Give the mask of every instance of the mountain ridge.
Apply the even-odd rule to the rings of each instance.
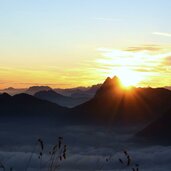
[[[35,93],[35,95],[34,96],[40,99],[47,100],[51,102],[55,103],[61,106],[62,106],[71,107],[69,108],[76,106],[89,100],[89,98],[87,97],[77,97],[65,96],[56,92],[53,90],[46,90],[48,91],[44,90],[46,91],[42,91]]]
[[[79,113],[81,113],[86,121],[90,118],[95,121],[99,120],[100,123],[120,123],[126,124],[133,123],[140,123],[144,122],[146,123],[155,119],[162,115],[164,111],[166,111],[169,105],[171,105],[171,91],[163,88],[140,88],[132,87],[129,89],[124,89],[120,84],[117,77],[113,77],[116,79],[107,78],[102,85],[93,98],[87,102],[76,107],[72,109],[72,113],[75,117],[79,119]]]
[[[6,113],[9,114],[15,113],[15,115],[25,113],[23,114],[28,115],[35,116],[33,115],[41,116],[41,113],[46,116],[53,115],[57,116],[56,114],[60,113],[67,120],[71,120],[71,122],[80,123],[92,123],[109,124],[113,125],[116,124],[120,124],[124,125],[131,124],[148,123],[162,116],[164,112],[168,110],[171,105],[171,91],[163,88],[139,88],[133,87],[126,89],[121,86],[120,81],[116,76],[112,78],[107,78],[97,91],[93,98],[84,103],[70,109],[61,106],[51,102],[37,98],[27,94],[21,94],[12,96],[5,94],[0,95],[0,107],[4,114]],[[53,93],[56,95],[56,93],[51,90],[47,90]],[[61,94],[60,97],[64,97]]]
[[[160,143],[171,144],[171,139],[170,135],[171,129],[171,107],[170,109],[166,111],[166,113],[151,123],[149,124],[143,129],[136,134],[136,137],[139,137],[144,138],[149,141],[153,141],[155,143]]]
[[[68,109],[69,108],[59,106],[59,105],[49,102],[45,100],[42,100],[30,95],[23,93],[12,96],[6,93],[0,95],[0,108],[1,112],[0,116],[9,118],[12,117],[16,118],[27,117],[33,117],[33,118],[37,117],[41,119],[42,118],[54,118],[58,120],[58,118],[64,118],[65,113]]]

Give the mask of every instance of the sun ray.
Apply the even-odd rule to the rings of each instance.
[[[142,75],[139,75],[141,74],[135,72],[128,68],[123,66],[120,67],[112,71],[111,76],[113,75],[117,75],[120,79],[123,86],[124,87],[128,87],[137,85],[143,78],[142,79]]]

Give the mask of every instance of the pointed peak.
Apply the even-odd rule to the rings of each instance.
[[[102,87],[110,88],[110,87],[114,88],[112,87],[118,87],[119,86],[120,88],[121,83],[120,79],[116,76],[112,77],[114,78],[107,77],[107,78],[102,85]]]
[[[115,76],[111,79],[114,80],[120,80],[119,77]]]
[[[111,82],[113,80],[109,77],[107,77],[103,84],[105,84]]]
[[[111,77],[107,77],[105,81],[110,80],[111,80]]]
[[[104,82],[100,88],[97,92],[96,95],[108,93],[106,92],[113,92],[114,90],[118,91],[121,87],[121,83],[120,79],[116,76],[112,77],[114,78],[107,77],[107,78]]]
[[[112,78],[113,83],[116,85],[120,86],[121,84],[121,79],[120,81],[119,77],[115,76]]]
[[[108,87],[112,86],[112,82],[113,82],[111,78],[109,77],[108,76],[104,82],[101,87],[104,87],[102,88],[107,87]]]

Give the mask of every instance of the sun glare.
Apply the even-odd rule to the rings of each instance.
[[[120,79],[123,86],[123,87],[127,87],[126,88],[131,86],[135,86],[142,80],[141,75],[125,67],[120,67],[120,68],[114,71],[113,74],[115,73],[115,75],[117,75]]]

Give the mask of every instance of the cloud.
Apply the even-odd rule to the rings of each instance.
[[[99,48],[96,50],[101,53],[102,57],[100,57],[95,61],[99,66],[99,73],[106,75],[104,76],[109,76],[118,75],[121,79],[121,80],[125,78],[125,75],[131,75],[138,79],[137,80],[135,84],[139,86],[153,86],[151,87],[170,85],[171,83],[171,79],[167,76],[171,74],[170,64],[170,60],[171,52],[166,48],[156,45],[143,45],[141,46],[129,47],[125,50],[112,49],[104,48]],[[162,80],[161,82],[161,78],[162,76]]]
[[[78,66],[79,67],[69,67],[64,70],[61,66],[61,68],[47,68],[49,69],[43,68],[38,68],[40,69],[34,68],[18,68],[14,67],[8,68],[4,68],[0,67],[0,71],[1,81],[3,84],[0,85],[0,88],[13,87],[27,87],[33,85],[48,85],[54,87],[59,87],[57,88],[64,87],[62,88],[74,87],[83,85],[87,86],[93,84],[88,82],[90,82],[96,80],[91,78],[93,74],[92,75],[91,69],[87,69],[86,67],[82,67]]]
[[[41,119],[37,124],[31,120],[23,121],[18,126],[18,122],[13,121],[3,122],[1,120],[0,129],[1,144],[0,149],[0,161],[8,167],[12,166],[16,170],[24,170],[31,154],[30,152],[34,149],[34,143],[37,138],[40,137],[44,140],[45,148],[45,155],[44,153],[42,164],[47,162],[49,158],[48,153],[49,146],[51,148],[54,143],[56,143],[57,137],[62,135],[66,144],[68,148],[67,155],[67,160],[61,164],[60,171],[73,171],[77,170],[81,171],[94,170],[102,170],[106,171],[119,170],[124,171],[131,170],[131,168],[126,168],[118,163],[118,158],[123,158],[123,154],[122,150],[126,148],[131,156],[133,163],[137,163],[140,164],[140,171],[169,171],[171,167],[170,159],[171,151],[171,146],[161,146],[155,145],[147,146],[143,144],[139,144],[132,140],[132,135],[137,131],[137,127],[128,128],[106,127],[108,128],[97,126],[64,126],[60,127],[55,125],[51,123],[47,124],[47,122],[41,124]],[[38,153],[39,149],[36,148],[35,152],[31,161],[31,168],[29,170],[35,171],[39,169],[40,160],[38,158]],[[111,159],[110,162],[106,162],[105,158],[111,155]],[[47,170],[45,165],[42,165],[43,171]]]
[[[11,84],[18,85],[26,85],[31,86],[29,85],[34,86],[54,86],[56,87],[61,86],[59,87],[64,86],[68,86],[71,84],[63,83],[33,83],[29,82],[31,83],[27,82],[14,82]]]
[[[165,65],[171,66],[171,56],[170,56],[166,57],[166,58],[164,62]]]
[[[159,32],[153,32],[152,34],[161,36],[170,37],[171,37],[171,33]]]
[[[146,51],[150,51],[154,52],[162,50],[162,48],[158,45],[143,45],[141,46],[128,47],[126,50],[127,51],[133,52]]]

